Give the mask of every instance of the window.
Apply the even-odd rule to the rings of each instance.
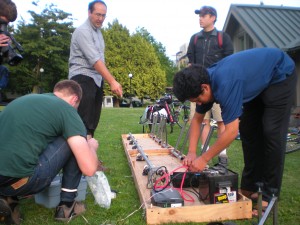
[[[254,42],[250,36],[244,31],[242,32],[238,35],[238,37],[237,50],[240,51],[253,48],[257,46],[255,44]]]

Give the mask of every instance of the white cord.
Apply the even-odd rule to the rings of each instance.
[[[121,222],[125,220],[141,209],[145,204],[146,203],[142,203],[139,208],[135,210],[124,218],[118,221],[117,220],[117,224],[119,222]],[[161,191],[154,194],[155,195],[150,196],[150,198],[146,200],[146,202],[150,200],[151,200],[152,197],[160,193],[163,193],[169,190],[167,189],[162,191]]]

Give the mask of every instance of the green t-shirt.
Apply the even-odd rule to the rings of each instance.
[[[4,110],[0,114],[0,175],[19,178],[29,176],[33,173],[35,167],[38,161],[39,156],[45,149],[48,144],[52,142],[58,137],[62,136],[66,139],[73,136],[86,136],[86,130],[82,121],[76,109],[63,100],[57,97],[53,94],[30,94],[19,98],[8,104]]]

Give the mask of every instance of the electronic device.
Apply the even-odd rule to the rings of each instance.
[[[163,190],[158,192],[152,189],[151,192],[151,203],[155,206],[166,208],[171,207],[180,207],[184,206],[184,201],[180,194],[176,189],[171,188],[167,188]]]

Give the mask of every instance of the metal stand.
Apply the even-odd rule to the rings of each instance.
[[[258,207],[258,225],[264,225],[272,210],[273,212],[273,225],[278,225],[278,197],[274,195],[277,193],[277,189],[271,189],[272,195],[271,201],[269,202],[267,207],[264,213],[264,215],[262,215],[262,193],[263,183],[259,182],[256,184],[258,187],[258,203],[257,201]]]
[[[215,128],[214,126],[210,126],[210,129],[205,142],[201,151],[201,155],[206,152],[209,145],[210,140],[212,136],[213,132]],[[206,124],[202,124],[201,127],[201,136],[205,125]]]
[[[187,124],[188,120],[185,120],[183,125],[180,131],[180,133],[177,139],[175,147],[171,151],[172,154],[177,158],[181,160],[185,159],[184,158],[183,152],[184,150],[189,136],[190,128],[186,131],[186,129]],[[182,140],[183,139],[183,142],[180,149],[179,150],[179,145]],[[183,138],[183,136],[185,132],[186,132],[184,139]]]
[[[149,137],[153,139],[156,142],[160,144],[163,148],[167,148],[169,147],[167,135],[167,128],[166,123],[167,125],[167,118],[165,117],[161,117],[160,120],[159,124],[158,122],[158,118],[161,116],[156,115],[154,116],[153,117],[153,124],[152,122],[151,132],[149,133]]]
[[[163,148],[167,148],[170,146],[168,145],[167,130],[166,125],[167,119],[168,118],[164,117],[161,119],[159,132],[160,138],[160,143]]]
[[[150,134],[149,135],[150,137],[154,139],[157,135],[157,130],[159,123],[157,122],[158,120],[158,116],[156,115],[154,116],[153,117],[153,121]]]
[[[142,157],[146,162],[148,166],[148,171],[147,173],[148,177],[147,188],[151,189],[151,187],[152,189],[156,180],[156,175],[157,177],[159,173],[157,173],[157,171],[159,168],[154,166],[150,160],[149,160],[147,155],[145,154],[143,149],[142,148],[138,143],[134,136],[133,136],[130,132],[127,138],[127,140],[130,140],[131,141],[129,142],[133,144],[133,148],[135,147],[141,155]]]

